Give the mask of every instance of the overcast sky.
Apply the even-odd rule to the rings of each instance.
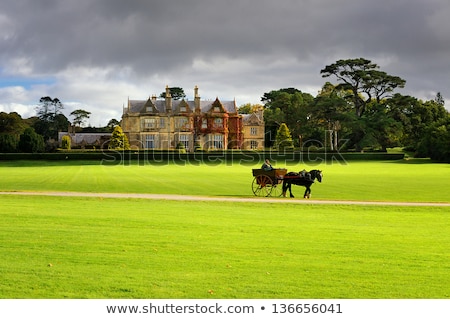
[[[406,87],[396,92],[426,100],[434,98],[439,91],[446,100],[446,109],[450,108],[450,2],[446,0],[241,0],[237,1],[201,0],[3,0],[0,4],[0,111],[9,112],[16,111],[24,118],[33,116],[40,97],[47,96],[59,98],[65,106],[63,112],[71,121],[70,112],[78,108],[91,112],[90,125],[103,127],[112,118],[120,120],[123,106],[129,99],[144,99],[164,91],[166,85],[182,87],[189,99],[193,99],[193,87],[198,84],[201,99],[235,100],[238,106],[248,103],[257,104],[264,93],[282,88],[293,87],[315,96],[326,81],[337,82],[332,78],[321,78],[320,70],[337,60],[363,57],[379,65],[381,70],[406,80]]]

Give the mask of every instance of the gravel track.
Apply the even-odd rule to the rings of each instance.
[[[109,193],[70,192],[42,191],[43,192],[29,191],[0,191],[0,195],[44,196],[77,197],[119,198],[131,198],[148,199],[161,200],[184,201],[208,201],[231,202],[271,203],[276,203],[283,204],[287,203],[292,204],[327,204],[350,205],[368,205],[391,206],[429,206],[450,207],[450,203],[446,202],[442,203],[432,202],[396,202],[374,201],[359,201],[337,200],[315,200],[299,198],[284,198],[262,197],[240,197],[218,196],[207,196],[185,195],[163,194]]]

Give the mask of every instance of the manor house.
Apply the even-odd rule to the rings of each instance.
[[[217,98],[213,101],[202,101],[198,93],[198,87],[194,87],[194,101],[172,99],[169,89],[166,85],[165,99],[157,99],[156,94],[146,100],[128,100],[128,104],[123,111],[121,126],[128,138],[132,148],[145,149],[160,149],[165,150],[183,147],[190,152],[197,149],[208,150],[247,149],[262,149],[264,145],[264,123],[262,110],[251,114],[239,114],[236,105],[235,101],[221,101]]]

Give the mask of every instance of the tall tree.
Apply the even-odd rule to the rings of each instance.
[[[80,126],[88,119],[89,119],[91,112],[90,112],[81,109],[75,110],[69,114],[74,117],[73,123],[78,126]]]
[[[306,128],[311,115],[311,107],[313,104],[314,100],[313,96],[308,93],[304,93],[294,88],[288,88],[270,92],[264,94],[261,100],[264,104],[265,109],[264,113],[266,136],[266,146],[271,146],[273,139],[276,135],[277,130],[281,123],[285,123],[291,129],[291,133],[296,139],[308,134]]]
[[[343,97],[345,92],[336,89],[336,87],[329,82],[327,82],[314,100],[314,105],[311,114],[311,129],[314,129],[320,132],[318,137],[326,130],[328,138],[324,138],[328,141],[329,146],[331,150],[338,150],[339,139],[338,132],[349,127],[348,122],[354,119],[348,115],[348,104]]]
[[[171,87],[169,88],[170,94],[173,100],[177,100],[184,99],[186,96],[183,89],[179,87]],[[166,92],[162,92],[160,95],[161,98],[165,98],[166,96]]]
[[[107,126],[106,127],[110,129],[111,133],[114,129],[114,127],[120,125],[120,122],[116,119],[111,119],[107,124]]]
[[[278,150],[292,150],[294,146],[293,143],[292,137],[289,129],[285,123],[282,123],[279,128],[276,135],[276,146]]]
[[[62,113],[61,112],[61,111],[64,107],[61,101],[57,98],[52,99],[51,97],[47,96],[45,97],[41,97],[40,101],[40,105],[37,108],[37,114],[40,119],[46,121],[52,121],[55,116]]]
[[[423,132],[421,140],[419,141],[416,153],[416,156],[425,157],[429,157],[433,160],[443,162],[450,163],[450,113],[447,112],[447,115],[443,118],[427,127]]]
[[[41,135],[37,134],[33,128],[26,128],[23,134],[21,134],[18,147],[20,151],[28,153],[32,153],[43,152],[45,148],[43,137]]]
[[[398,87],[404,87],[406,81],[397,76],[388,75],[387,73],[379,70],[379,66],[369,60],[362,58],[340,60],[330,65],[328,65],[320,71],[323,77],[335,76],[339,82],[338,87],[351,92],[348,97],[352,102],[355,110],[355,114],[360,118],[366,110],[368,104],[374,99],[379,102],[388,94]]]
[[[115,127],[112,133],[111,140],[110,140],[108,148],[110,149],[119,150],[128,150],[130,149],[130,145],[127,137],[120,126],[115,126]]]
[[[37,109],[38,120],[34,123],[33,127],[37,133],[43,136],[46,141],[50,139],[58,139],[58,131],[63,130],[67,130],[68,126],[70,123],[67,118],[63,115],[61,111],[64,107],[61,101],[57,98],[52,99],[51,97],[47,96],[40,99],[40,104]]]
[[[28,125],[26,124],[18,113],[14,112],[8,114],[4,112],[0,112],[0,152],[13,152],[17,150],[17,146],[19,141],[20,134],[22,134]]]

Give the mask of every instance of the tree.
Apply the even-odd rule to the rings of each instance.
[[[334,85],[329,82],[327,82],[314,100],[314,105],[311,114],[311,129],[320,129],[321,134],[324,129],[327,133],[330,150],[338,150],[339,139],[338,132],[351,126],[347,123],[352,120],[352,116],[348,116],[348,104],[343,97],[345,92],[336,89]]]
[[[4,112],[0,112],[0,134],[2,133],[15,135],[19,136],[24,130],[27,126],[24,122],[20,115],[18,113],[14,112],[8,114]]]
[[[85,123],[83,122],[88,119],[89,119],[91,112],[86,111],[81,109],[79,109],[70,113],[71,116],[74,116],[73,124],[80,126]]]
[[[33,126],[36,132],[44,137],[45,140],[54,139],[56,140],[58,137],[58,131],[63,130],[67,130],[70,123],[66,117],[60,112],[64,107],[60,100],[57,98],[52,99],[52,98],[47,96],[40,99],[40,104],[37,108],[38,119]]]
[[[288,88],[286,89],[282,89],[265,93],[261,99],[265,104],[264,117],[266,134],[266,145],[269,146],[273,141],[271,137],[276,136],[277,129],[282,123],[286,123],[287,126],[291,128],[292,136],[298,137],[308,135],[308,124],[311,114],[311,107],[313,104],[314,100],[313,96],[308,93],[302,93],[301,91],[294,88]]]
[[[443,97],[440,92],[437,92],[436,96],[434,101],[438,104],[442,106],[446,105],[445,104],[445,101]]]
[[[128,150],[130,149],[130,145],[127,137],[120,126],[116,126],[113,131],[112,133],[111,140],[110,140],[108,148],[110,149],[121,150]]]
[[[348,100],[352,101],[355,113],[358,117],[362,116],[366,110],[368,104],[373,98],[379,103],[386,95],[398,87],[403,88],[406,81],[397,76],[388,75],[387,73],[379,70],[379,66],[369,60],[362,58],[353,59],[340,60],[326,67],[320,71],[323,77],[328,77],[334,75],[340,83],[337,87],[344,90],[349,90]]]
[[[17,150],[18,142],[18,138],[13,135],[0,133],[0,153],[7,153],[16,152]]]
[[[112,132],[116,126],[120,125],[120,122],[119,121],[115,119],[111,119],[107,124],[107,126],[111,131]]]
[[[45,97],[41,97],[40,102],[39,100],[40,104],[37,108],[37,114],[40,119],[46,121],[52,121],[54,117],[58,114],[61,114],[61,111],[64,107],[61,101],[57,98],[52,99],[51,97],[47,96]]]
[[[429,126],[424,130],[423,135],[421,139],[418,144],[416,155],[418,157],[429,157],[433,160],[443,162],[450,163],[450,115],[447,111],[447,116]]]
[[[169,87],[170,94],[173,100],[177,100],[184,99],[186,96],[183,89],[179,87],[171,87],[170,89]],[[162,92],[160,95],[161,98],[165,98],[166,96],[166,92]]]
[[[41,135],[37,134],[33,128],[26,128],[23,134],[20,135],[20,138],[18,146],[20,151],[28,153],[32,153],[43,152],[45,148],[44,141],[43,137]]]
[[[18,113],[14,112],[8,114],[4,112],[0,112],[0,152],[14,152],[17,150],[20,134],[22,134],[27,126],[27,125]]]
[[[264,109],[264,106],[260,104],[256,104],[246,103],[248,104],[241,105],[238,109],[238,113],[241,114],[250,114]]]
[[[282,123],[279,128],[276,135],[276,146],[278,150],[292,150],[294,146],[293,143],[292,137],[290,132],[289,129],[285,123]]]
[[[50,119],[44,120],[40,118],[36,118],[33,124],[33,127],[37,133],[43,136],[44,140],[52,139],[57,140],[59,131],[66,131],[70,123],[64,114],[58,114]]]
[[[61,145],[62,149],[70,150],[71,148],[71,140],[70,136],[66,135],[65,134],[62,138]]]

